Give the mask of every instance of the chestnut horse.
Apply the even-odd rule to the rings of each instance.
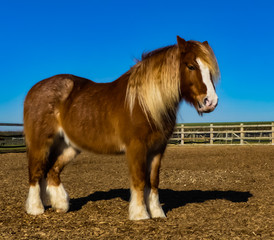
[[[129,216],[131,220],[165,217],[165,214],[160,204],[158,195],[159,175],[161,160],[174,127],[179,103],[183,99],[194,106],[200,114],[213,111],[217,105],[218,100],[213,83],[219,79],[219,68],[214,54],[207,42],[188,41],[177,36],[177,44],[159,49],[143,54],[142,59],[138,62],[127,72],[115,81],[110,83],[96,83],[86,79],[67,74],[57,75],[39,82],[28,92],[24,105],[24,127],[29,165],[29,192],[26,204],[26,212],[33,215],[43,214],[47,199],[50,205],[58,212],[66,212],[69,208],[69,198],[60,179],[60,173],[65,166],[83,150],[99,153],[114,153],[125,152],[127,157],[130,175],[130,183],[131,197],[129,205]]]

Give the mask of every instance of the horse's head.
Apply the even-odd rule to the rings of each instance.
[[[218,98],[215,89],[214,83],[219,77],[219,70],[217,62],[214,54],[207,42],[202,43],[194,41],[186,41],[178,36],[177,40],[180,57],[180,68],[181,94],[182,98],[194,106],[198,112],[200,114],[213,111],[216,107],[218,102]]]

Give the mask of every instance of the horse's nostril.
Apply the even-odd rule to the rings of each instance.
[[[205,97],[203,102],[205,106],[207,106],[209,102],[208,98],[206,97]]]
[[[204,106],[209,107],[211,107],[213,103],[214,102],[207,97],[205,97],[203,101]]]

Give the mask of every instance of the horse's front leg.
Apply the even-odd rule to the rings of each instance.
[[[133,140],[127,148],[127,156],[129,167],[131,184],[130,188],[131,192],[131,195],[129,207],[129,220],[136,220],[149,219],[150,217],[147,211],[144,198],[144,190],[146,182],[146,177],[147,157],[147,153],[146,146],[138,140]]]
[[[147,178],[147,182],[145,190],[145,199],[147,207],[148,210],[152,218],[164,218],[166,217],[159,200],[158,188],[159,182],[159,175],[161,163],[162,154],[159,154],[152,157],[151,158],[149,162]]]

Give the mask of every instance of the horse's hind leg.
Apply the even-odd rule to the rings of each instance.
[[[26,210],[28,214],[37,215],[41,214],[44,212],[44,208],[43,204],[41,200],[41,190],[40,186],[41,180],[42,179],[45,172],[46,165],[47,159],[47,154],[48,152],[46,147],[42,148],[35,147],[31,146],[32,147],[28,147],[29,170],[29,190],[28,197],[26,203]]]
[[[161,162],[162,154],[159,154],[152,157],[151,158],[148,164],[149,164],[148,168],[147,169],[148,173],[147,174],[147,181],[145,191],[145,199],[147,208],[152,218],[162,218],[166,217],[164,212],[159,201],[158,187],[159,183],[159,174]]]
[[[55,149],[53,149],[49,157],[49,161],[52,162],[51,168],[49,170],[47,176],[47,187],[46,189],[50,199],[51,205],[57,212],[67,212],[69,208],[69,197],[67,193],[64,188],[63,184],[61,182],[60,176],[61,172],[67,163],[68,164],[79,152],[72,147],[67,145],[61,138],[60,142],[56,144]]]

